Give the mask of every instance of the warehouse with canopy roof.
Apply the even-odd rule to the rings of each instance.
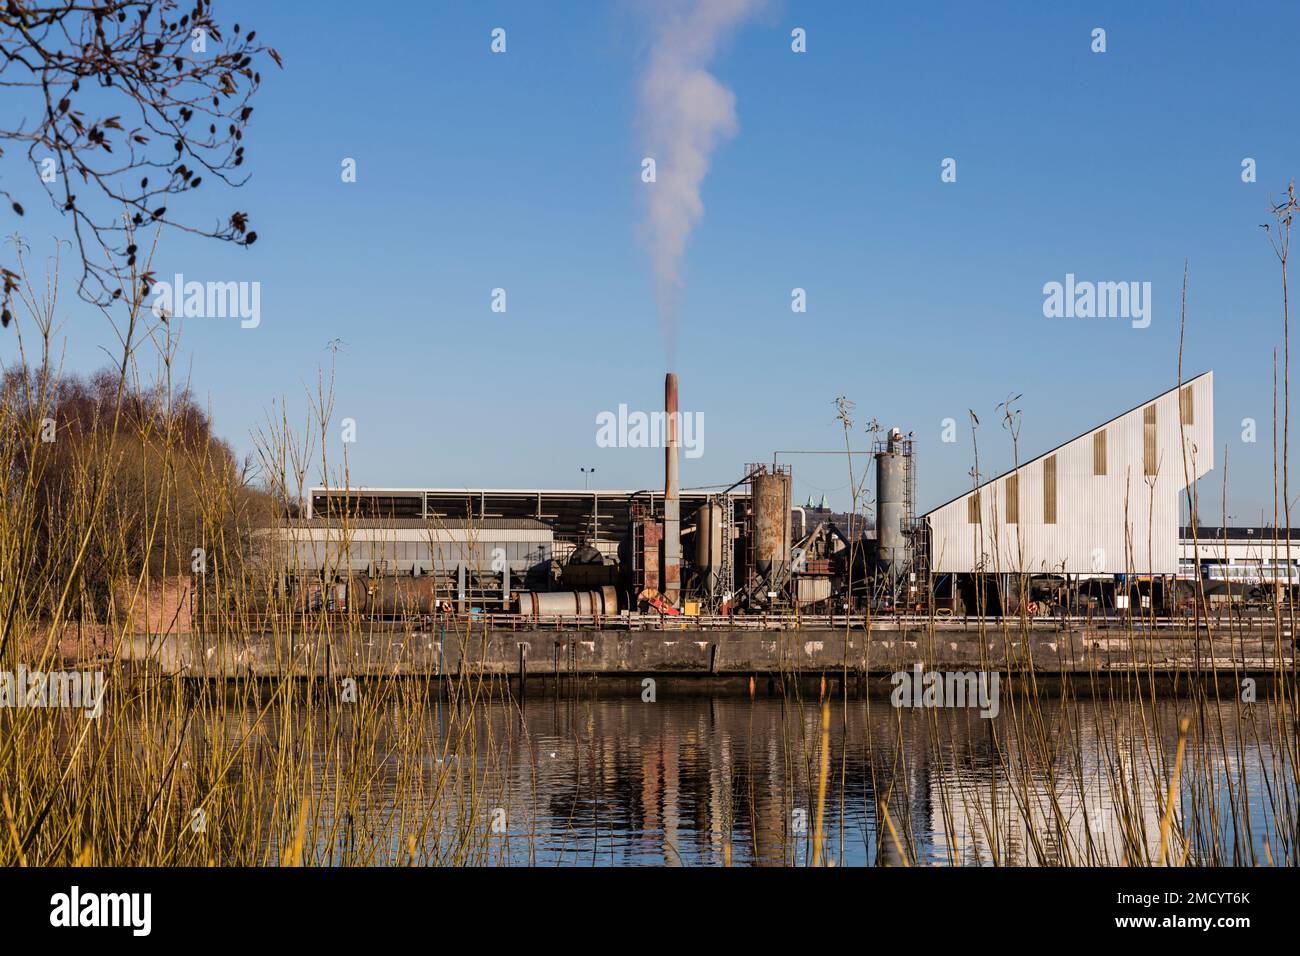
[[[937,597],[950,597],[956,610],[1018,611],[1021,587],[1028,589],[1023,597],[1059,603],[1054,592],[1088,587],[1089,582],[1111,582],[1113,596],[1122,582],[1146,582],[1145,595],[1156,598],[1179,573],[1181,508],[1185,489],[1213,469],[1213,372],[1207,371],[1150,399],[924,514],[929,569]]]

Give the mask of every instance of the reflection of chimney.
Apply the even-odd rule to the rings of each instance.
[[[662,591],[668,602],[675,606],[679,604],[681,574],[680,570],[681,556],[679,482],[679,438],[678,389],[677,376],[670,372],[665,378],[665,405],[666,417],[664,527]]]

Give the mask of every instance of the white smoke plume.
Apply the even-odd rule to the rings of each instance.
[[[765,0],[681,0],[675,3],[658,2],[654,5],[655,37],[640,89],[647,154],[656,160],[656,183],[645,185],[647,200],[644,224],[655,276],[658,309],[670,360],[675,346],[678,307],[683,281],[683,260],[690,233],[704,213],[700,190],[717,145],[738,131],[734,94],[706,70],[721,42],[762,4]]]

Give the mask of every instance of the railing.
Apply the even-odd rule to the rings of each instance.
[[[614,615],[527,615],[497,612],[397,618],[363,618],[344,614],[269,614],[246,618],[251,630],[275,630],[277,624],[293,624],[297,630],[312,623],[341,627],[350,623],[379,627],[413,627],[418,631],[453,630],[467,627],[494,630],[613,630],[659,632],[690,630],[833,630],[837,629],[891,631],[928,627],[932,620],[942,630],[985,628],[1017,628],[1024,620],[1032,627],[1156,630],[1185,629],[1205,625],[1206,619],[1194,613],[1152,616],[1138,611],[1110,610],[1085,614],[977,616],[879,613],[846,615],[778,614],[732,615],[666,615],[637,613]],[[1227,611],[1210,614],[1208,623],[1267,630],[1276,624],[1272,611],[1265,610],[1255,614]]]

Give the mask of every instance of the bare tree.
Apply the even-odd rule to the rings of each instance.
[[[243,134],[254,108],[249,103],[260,84],[259,62],[264,54],[280,65],[278,52],[257,42],[256,31],[236,24],[228,37],[214,18],[211,0],[194,0],[192,5],[174,0],[0,0],[0,89],[7,91],[0,115],[0,156],[8,143],[23,148],[51,203],[69,219],[82,266],[78,289],[82,299],[105,306],[125,295],[117,276],[135,265],[137,251],[130,230],[152,224],[245,245],[257,241],[246,212],[237,211],[206,226],[184,221],[175,211],[181,197],[213,178],[231,186],[242,186]],[[10,325],[10,305],[19,277],[0,262],[2,324]],[[0,182],[0,194],[18,217],[25,213],[14,187]]]

